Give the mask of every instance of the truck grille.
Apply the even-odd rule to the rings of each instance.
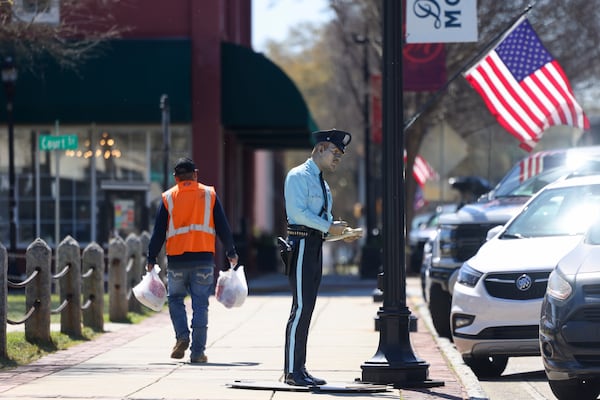
[[[485,242],[487,233],[491,228],[498,224],[472,224],[458,225],[455,233],[456,243],[456,260],[463,262],[474,256],[483,243]]]
[[[497,298],[513,300],[524,300],[541,299],[545,294],[550,271],[545,272],[523,273],[522,272],[495,274],[491,274],[485,277],[484,284],[489,295]],[[523,281],[531,283],[526,288]]]

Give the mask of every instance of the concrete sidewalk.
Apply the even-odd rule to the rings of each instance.
[[[448,341],[440,340],[430,332],[427,310],[421,299],[418,278],[407,278],[407,305],[418,318],[418,331],[410,334],[414,353],[429,364],[429,379],[444,382],[443,386],[418,389],[395,389],[389,386],[385,392],[349,394],[238,389],[229,387],[236,381],[278,381],[282,378],[285,325],[291,302],[284,276],[272,275],[249,281],[250,295],[242,308],[227,309],[211,298],[207,352],[208,364],[188,364],[189,350],[182,361],[170,359],[169,354],[174,341],[171,324],[166,309],[137,325],[106,324],[107,332],[94,340],[47,356],[29,365],[0,373],[0,399],[172,399],[176,400],[199,399],[205,400],[238,399],[302,399],[308,396],[323,398],[351,397],[355,399],[379,398],[400,399],[453,399],[486,398],[476,380]],[[361,280],[356,277],[325,276],[313,317],[309,339],[307,367],[314,375],[324,378],[331,384],[350,384],[361,377],[361,365],[376,353],[380,333],[375,331],[374,318],[381,304],[373,301],[375,281]]]

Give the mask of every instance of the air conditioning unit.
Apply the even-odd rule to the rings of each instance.
[[[13,15],[15,19],[21,22],[28,23],[57,24],[60,22],[60,0],[14,0],[13,9]]]

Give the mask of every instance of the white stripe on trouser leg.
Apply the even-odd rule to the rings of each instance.
[[[288,373],[297,372],[293,370],[294,364],[295,340],[296,332],[303,306],[302,289],[302,269],[305,243],[305,239],[300,239],[298,255],[296,266],[296,289],[298,306],[296,310],[295,317],[290,332],[290,339],[288,353]]]

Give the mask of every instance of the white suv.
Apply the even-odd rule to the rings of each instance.
[[[600,175],[584,177],[574,177],[550,184],[529,200],[519,213],[503,226],[490,230],[489,240],[483,244],[476,254],[461,266],[453,292],[451,311],[451,330],[454,343],[464,360],[479,378],[499,376],[504,370],[509,356],[539,355],[539,319],[542,300],[545,293],[549,274],[555,267],[560,259],[578,243],[589,225],[600,213]]]

